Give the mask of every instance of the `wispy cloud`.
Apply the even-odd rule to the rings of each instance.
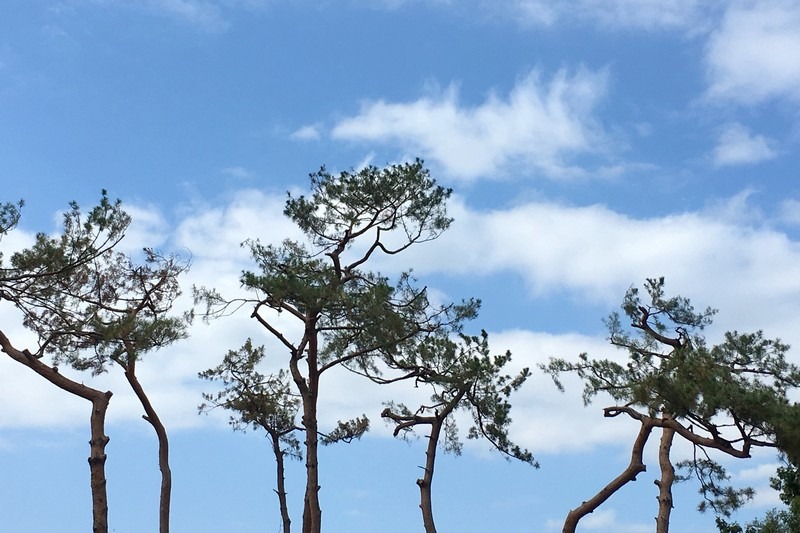
[[[591,23],[612,29],[626,28],[647,29],[646,30],[697,27],[704,19],[701,4],[698,0],[517,0],[508,4],[497,3],[495,9],[502,5],[506,9],[510,8],[518,20],[524,24],[549,26],[557,24],[574,22]]]
[[[764,0],[757,2],[734,2],[725,15],[720,27],[712,34],[707,45],[706,58],[709,86],[706,96],[712,100],[720,100],[746,104],[756,104],[772,98],[785,97],[800,102],[800,3],[793,0]]]
[[[505,98],[493,92],[479,105],[462,104],[455,84],[411,102],[370,101],[363,104],[358,114],[340,121],[331,131],[334,139],[395,144],[403,151],[418,154],[441,165],[447,173],[457,178],[470,179],[489,177],[512,170],[528,174],[541,174],[555,178],[574,175],[576,171],[570,163],[570,156],[600,152],[607,142],[594,114],[597,104],[607,93],[607,71],[593,72],[581,67],[574,74],[562,69],[547,82],[538,71],[531,72],[517,83]]]
[[[229,176],[240,180],[244,180],[252,178],[255,174],[253,172],[243,167],[239,166],[233,166],[222,169],[222,173]]]
[[[306,125],[298,129],[291,134],[289,138],[293,140],[305,141],[312,140],[318,140],[321,136],[321,123],[313,123],[315,124]]]
[[[189,23],[206,31],[217,32],[226,30],[229,26],[229,22],[224,18],[220,9],[216,3],[200,0],[147,0],[147,6],[153,10],[182,21]]]
[[[712,152],[713,162],[717,166],[752,164],[775,158],[777,154],[776,150],[772,148],[774,142],[761,135],[753,134],[745,127],[738,123],[730,123],[723,128],[719,136],[717,145]]]
[[[220,6],[221,2],[208,0],[82,0],[88,3],[99,4],[143,11],[158,16],[166,17],[182,23],[190,25],[202,31],[214,33],[226,31],[231,25],[224,16]]]
[[[450,208],[456,224],[437,241],[403,254],[403,266],[413,265],[421,280],[432,274],[459,276],[520,276],[536,294],[557,293],[614,308],[627,287],[649,276],[666,275],[672,291],[692,297],[697,304],[720,307],[718,322],[725,329],[757,327],[795,343],[792,332],[800,331],[800,248],[786,234],[756,225],[749,216],[719,218],[719,205],[710,210],[650,218],[631,217],[602,206],[567,206],[549,202],[531,202],[503,210],[477,211],[456,200]],[[266,243],[278,243],[284,238],[301,238],[296,227],[281,215],[285,197],[246,189],[222,205],[197,207],[172,227],[148,207],[133,212],[140,222],[135,241],[150,243],[165,240],[180,250],[191,249],[193,264],[184,285],[213,285],[229,297],[240,297],[239,277],[243,269],[254,268],[240,243],[246,237],[259,237]],[[208,325],[194,324],[190,338],[165,351],[149,354],[141,366],[142,377],[171,427],[208,423],[194,415],[202,384],[195,379],[197,371],[216,365],[222,354],[257,331],[246,312]],[[585,449],[604,443],[628,441],[636,433],[636,424],[622,424],[612,432],[596,408],[584,409],[577,381],[565,382],[569,393],[561,395],[544,375],[536,374],[515,400],[513,438],[538,452],[565,452],[564,442]],[[0,426],[17,427],[85,423],[85,406],[82,401],[69,402],[61,392],[38,381],[39,377],[6,358],[0,358],[0,397],[7,407],[0,415]],[[603,357],[626,357],[610,348],[604,336],[572,333],[553,334],[527,329],[491,331],[492,345],[513,351],[512,365],[534,367],[551,356],[587,352]],[[357,396],[347,393],[360,384],[359,378],[345,372],[333,375],[326,386],[330,396],[325,423],[361,412],[374,412],[385,398],[384,390],[365,389]],[[101,388],[115,391],[114,406],[109,415],[112,421],[139,419],[140,407],[118,371],[96,378],[71,373]],[[30,346],[31,336],[20,328],[8,332],[21,347]],[[390,276],[399,266],[387,259],[374,267]],[[7,324],[19,324],[11,309],[0,310]],[[298,326],[287,319],[280,327],[294,335]],[[729,201],[737,206],[747,199],[739,194]],[[283,353],[277,343],[267,349]],[[275,356],[271,364],[280,365],[283,359]],[[213,422],[224,424],[224,416]]]
[[[612,531],[618,533],[648,533],[654,528],[649,524],[632,524],[621,523],[617,516],[616,510],[610,508],[608,509],[600,509],[585,517],[580,524],[582,529],[594,531]],[[555,519],[549,519],[546,524],[547,530],[560,530],[563,525],[563,520]]]

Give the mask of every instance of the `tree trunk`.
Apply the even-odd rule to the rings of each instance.
[[[436,454],[441,431],[445,421],[456,408],[469,389],[472,384],[465,384],[447,404],[442,407],[440,412],[436,412],[426,423],[430,423],[431,431],[426,452],[426,463],[423,478],[416,481],[420,489],[421,502],[420,506],[423,517],[423,523],[426,533],[436,533],[432,507],[432,484],[434,473]]]
[[[319,447],[317,408],[319,380],[318,353],[318,343],[316,327],[316,317],[307,318],[305,337],[308,341],[308,346],[306,355],[308,371],[308,379],[304,380],[300,374],[297,365],[300,354],[294,355],[290,364],[293,377],[298,387],[303,405],[303,415],[302,422],[305,428],[306,487],[304,497],[304,505],[302,533],[321,533],[321,517],[322,513],[319,498],[318,445]]]
[[[280,512],[282,520],[282,533],[290,533],[291,526],[291,522],[288,510],[286,489],[285,488],[285,474],[284,461],[285,455],[280,446],[280,440],[281,434],[276,431],[269,431],[273,446],[273,450],[276,461],[276,483],[277,487],[276,492],[278,496]]]
[[[90,479],[93,508],[93,533],[108,533],[108,508],[105,471],[105,464],[107,457],[105,453],[105,448],[109,440],[104,431],[104,424],[109,401],[112,393],[108,391],[99,395],[92,400],[92,412],[90,418],[91,437],[90,443],[90,455],[88,460],[90,467]]]
[[[424,469],[424,474],[422,478],[417,480],[417,484],[420,490],[420,507],[422,514],[424,528],[426,533],[436,533],[436,529],[433,516],[432,503],[432,489],[431,489],[434,473],[436,454],[438,445],[438,441],[445,418],[437,416],[431,426],[431,430],[428,444],[426,452],[426,463]]]
[[[618,490],[630,481],[634,481],[639,473],[646,471],[646,467],[643,462],[643,449],[654,426],[654,420],[649,417],[643,417],[641,421],[641,427],[632,449],[631,460],[628,467],[616,478],[602,489],[593,497],[569,512],[562,530],[563,533],[575,533],[579,520],[599,507]]]
[[[284,458],[283,451],[281,451],[280,441],[276,440],[274,441],[275,451],[275,460],[277,465],[278,485],[278,489],[274,492],[278,492],[278,504],[281,510],[281,520],[283,523],[283,533],[290,533],[292,528],[292,521],[289,517],[289,507],[286,502],[286,476],[284,472],[283,461]]]
[[[658,514],[656,520],[656,533],[669,533],[670,514],[673,507],[673,502],[671,489],[675,478],[675,471],[670,459],[670,451],[675,432],[672,428],[663,428],[659,449],[659,461],[661,473],[661,479],[654,482],[659,487],[658,504]]]
[[[105,448],[110,439],[105,434],[104,426],[105,418],[109,402],[112,395],[110,391],[103,392],[84,385],[61,375],[55,367],[50,367],[26,350],[21,351],[13,347],[4,333],[0,330],[0,346],[11,358],[29,368],[61,389],[92,402],[92,410],[90,418],[90,429],[91,433],[89,462],[93,513],[93,533],[108,533],[108,514],[107,483],[105,475],[105,467],[106,459]]]
[[[125,370],[125,376],[134,392],[142,405],[145,412],[143,418],[151,424],[156,433],[158,441],[158,460],[161,478],[159,509],[159,533],[168,533],[170,525],[170,507],[172,478],[169,463],[169,446],[167,432],[135,374],[135,356],[131,355],[127,363],[123,366]]]

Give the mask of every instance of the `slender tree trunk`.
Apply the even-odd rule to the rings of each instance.
[[[455,409],[469,389],[471,385],[466,383],[448,403],[427,422],[432,426],[426,453],[426,461],[423,478],[416,480],[420,490],[421,501],[420,506],[423,517],[423,523],[426,533],[436,533],[432,507],[432,484],[434,473],[436,454],[441,431],[445,421]]]
[[[105,434],[104,423],[109,402],[112,395],[110,391],[102,392],[72,380],[60,374],[56,368],[48,366],[39,359],[26,350],[21,351],[13,347],[4,333],[0,330],[0,346],[11,358],[29,368],[63,390],[90,401],[92,405],[90,420],[91,438],[89,442],[90,446],[90,455],[88,461],[90,468],[90,484],[92,497],[93,517],[93,533],[108,533],[108,512],[107,485],[105,473],[105,467],[106,459],[105,448],[110,439]]]
[[[639,473],[646,471],[646,467],[643,462],[643,449],[654,426],[654,420],[649,417],[643,417],[638,435],[632,448],[631,459],[628,467],[616,478],[602,489],[594,496],[569,512],[562,530],[563,533],[575,533],[579,520],[594,511],[623,486],[631,481],[635,481]]]
[[[417,480],[417,484],[420,490],[420,507],[422,514],[424,528],[426,533],[436,533],[436,529],[433,516],[432,503],[432,486],[438,442],[444,420],[444,418],[437,415],[431,425],[431,430],[428,444],[426,452],[426,460],[423,477]]]
[[[130,355],[127,363],[123,366],[125,370],[125,376],[145,411],[144,419],[151,424],[155,431],[158,441],[158,460],[161,478],[159,509],[159,533],[168,533],[170,525],[170,509],[172,478],[169,463],[169,446],[167,432],[135,374],[135,355]]]
[[[303,415],[302,422],[305,428],[306,486],[304,496],[304,507],[302,529],[302,533],[321,533],[321,517],[322,513],[319,498],[318,448],[319,444],[317,410],[319,379],[318,354],[318,343],[316,327],[316,317],[311,317],[306,320],[305,338],[308,342],[306,354],[308,373],[308,380],[303,379],[297,367],[300,354],[295,354],[290,364],[293,377],[298,387],[303,405]]]
[[[280,440],[281,434],[276,431],[268,430],[272,441],[273,449],[276,461],[276,492],[278,496],[280,512],[282,520],[282,533],[290,533],[291,526],[291,522],[288,510],[286,489],[285,488],[285,474],[284,461],[285,455],[280,445]]]
[[[656,533],[669,533],[670,516],[673,505],[673,501],[671,489],[675,478],[675,471],[670,459],[670,452],[675,432],[672,428],[663,428],[659,449],[659,462],[661,473],[661,479],[654,482],[659,487],[658,504],[658,514],[656,520]]]

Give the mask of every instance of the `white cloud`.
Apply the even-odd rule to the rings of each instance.
[[[221,32],[227,30],[230,24],[224,17],[217,2],[201,0],[86,0],[92,3],[99,4],[116,5],[126,9],[132,9],[143,10],[158,16],[163,16],[195,27],[203,31],[212,32]]]
[[[321,136],[321,123],[315,123],[308,125],[304,126],[295,131],[290,135],[290,139],[295,140],[305,141],[310,140],[318,140]]]
[[[719,220],[719,206],[707,212],[687,213],[644,219],[622,215],[602,206],[574,207],[536,201],[500,211],[474,211],[455,201],[451,210],[457,219],[454,228],[437,241],[402,255],[403,266],[412,265],[423,280],[431,272],[470,276],[521,276],[536,294],[560,292],[579,302],[600,302],[614,309],[628,286],[650,276],[667,275],[670,291],[689,296],[699,306],[719,306],[718,323],[725,329],[751,330],[758,328],[796,344],[800,321],[800,245],[780,232],[752,226],[750,218],[736,220],[739,207],[728,210],[730,217]],[[231,297],[239,295],[238,278],[242,269],[252,268],[247,252],[238,245],[246,237],[259,237],[268,243],[299,236],[296,229],[281,216],[284,198],[247,190],[229,200],[225,205],[199,208],[185,216],[168,237],[174,246],[191,250],[194,263],[183,285],[212,285]],[[225,415],[195,416],[201,390],[210,390],[210,385],[197,381],[196,372],[217,364],[225,351],[239,346],[249,335],[268,345],[268,369],[284,363],[283,350],[258,328],[245,313],[209,325],[195,324],[188,340],[147,356],[139,368],[140,377],[169,428],[208,423],[224,424]],[[630,443],[638,427],[628,420],[606,420],[601,415],[602,399],[585,409],[580,398],[581,383],[568,377],[566,394],[559,393],[548,378],[536,372],[529,384],[517,393],[513,409],[512,438],[537,453],[585,450],[601,443]],[[0,415],[0,426],[84,425],[87,411],[83,401],[72,399],[5,356],[0,359],[0,399],[6,407]],[[625,357],[600,336],[535,332],[532,328],[489,332],[494,350],[511,349],[513,370],[546,362],[549,356],[572,358],[585,351],[597,357]],[[390,394],[411,401],[414,391],[365,387],[355,376],[342,372],[326,375],[322,415],[324,423],[362,413],[373,414]],[[109,419],[117,424],[140,418],[141,408],[116,368],[98,379],[75,374],[97,388],[114,390]],[[155,238],[164,238],[164,228],[157,223],[140,226]],[[31,339],[18,327],[11,338],[22,347]],[[388,275],[395,271],[388,262],[375,266]],[[3,311],[4,325],[19,322]],[[293,334],[297,326],[288,321],[281,326]],[[376,422],[375,432],[385,435],[388,431]],[[743,200],[738,196],[730,201],[738,206]],[[179,305],[189,305],[187,294]],[[360,386],[358,396],[348,393]],[[147,241],[146,232],[136,240]]]
[[[647,533],[653,530],[652,525],[640,524],[621,523],[617,517],[616,509],[611,508],[601,508],[586,516],[580,522],[580,530],[598,531],[620,533]],[[547,521],[546,526],[549,530],[559,530],[563,525],[563,520],[551,519]]]
[[[364,103],[358,115],[341,120],[332,130],[333,138],[346,140],[395,143],[407,152],[416,153],[443,166],[447,173],[465,179],[491,176],[513,169],[527,174],[540,173],[553,177],[561,177],[576,172],[568,163],[570,156],[596,153],[604,149],[607,141],[593,114],[597,103],[606,95],[607,75],[605,71],[593,72],[581,67],[573,75],[562,69],[546,84],[536,70],[522,78],[504,99],[493,92],[480,104],[472,106],[460,103],[457,86],[453,86],[411,102],[392,103],[381,100]]]
[[[736,475],[736,479],[747,482],[754,481],[765,481],[774,476],[778,467],[783,466],[779,463],[765,463],[755,467],[742,469]]]
[[[246,168],[239,166],[233,166],[222,169],[222,173],[237,179],[244,180],[251,179],[254,175],[254,173]]]
[[[800,200],[792,199],[786,199],[781,204],[779,208],[779,218],[781,222],[791,225],[800,225]]]
[[[214,32],[226,30],[230,25],[222,16],[220,9],[215,3],[199,0],[148,0],[148,6],[171,17],[181,20],[208,31]]]
[[[512,11],[520,22],[525,24],[550,26],[560,22],[576,21],[593,23],[613,29],[624,28],[631,28],[652,30],[656,29],[685,28],[698,26],[704,19],[699,0],[517,0],[511,4]]]
[[[581,527],[588,530],[613,531],[621,533],[645,533],[652,530],[652,526],[643,524],[623,524],[619,523],[615,509],[600,509],[590,515],[585,517],[581,522]]]
[[[754,225],[752,212],[742,208],[740,196],[730,199],[731,209],[716,202],[708,211],[679,213],[660,217],[636,218],[617,213],[603,206],[567,206],[544,202],[529,202],[506,210],[473,211],[456,202],[450,207],[455,224],[437,243],[408,252],[406,259],[421,275],[433,271],[466,276],[515,275],[526,281],[533,295],[551,295],[565,292],[567,297],[615,307],[629,284],[643,282],[646,277],[665,276],[671,291],[691,297],[696,303],[721,308],[717,322],[728,328],[750,329],[762,327],[786,339],[798,330],[789,317],[800,316],[800,244],[779,231]],[[741,212],[745,220],[719,220],[720,211],[732,216]]]
[[[769,99],[783,97],[800,101],[800,3],[795,0],[734,1],[726,13],[721,25],[710,37],[706,52],[707,72],[710,85],[706,96],[711,100],[721,100],[747,104],[756,104]]]
[[[738,123],[732,123],[725,126],[720,133],[717,145],[712,152],[713,161],[716,166],[751,164],[775,158],[778,154],[772,147],[773,141],[761,135],[753,134],[746,128]]]

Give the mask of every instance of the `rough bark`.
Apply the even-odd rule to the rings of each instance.
[[[654,482],[659,487],[658,504],[658,514],[656,520],[656,533],[669,533],[670,514],[673,507],[672,488],[675,478],[675,471],[670,459],[670,452],[675,432],[672,428],[663,428],[659,449],[659,462],[661,473],[661,479]]]
[[[281,448],[280,443],[281,434],[273,430],[269,430],[273,447],[273,451],[276,461],[276,483],[277,487],[276,491],[279,501],[279,505],[282,522],[282,533],[290,533],[291,525],[287,502],[287,495],[285,485],[285,467],[284,462],[285,454]]]
[[[295,350],[290,361],[290,370],[299,392],[303,408],[302,423],[305,429],[306,486],[304,496],[304,505],[302,529],[302,533],[321,533],[321,510],[319,495],[318,449],[319,445],[317,411],[317,405],[319,381],[318,352],[318,343],[316,327],[316,316],[306,318],[306,326],[304,340],[307,346],[306,359],[308,370],[308,379],[303,377],[299,369],[299,361],[302,355],[302,350]]]
[[[158,442],[158,460],[161,477],[161,482],[159,504],[159,533],[169,533],[170,522],[171,490],[172,483],[171,470],[169,464],[169,445],[167,432],[135,374],[135,357],[132,356],[124,366],[126,379],[139,400],[146,414],[142,416],[154,428]]]
[[[424,529],[426,533],[436,533],[436,529],[433,516],[432,501],[432,493],[431,489],[434,473],[435,461],[439,438],[444,420],[442,417],[436,416],[432,424],[426,454],[426,462],[423,477],[417,480],[417,484],[420,489],[420,508],[422,513]]]
[[[0,346],[12,359],[29,368],[61,389],[92,402],[92,409],[90,419],[90,428],[91,434],[89,463],[93,513],[93,533],[108,533],[108,506],[105,470],[106,457],[105,448],[110,438],[105,435],[104,424],[108,405],[112,395],[110,391],[103,392],[72,380],[60,374],[56,368],[48,366],[27,350],[19,350],[14,347],[4,333],[0,330]]]
[[[435,525],[432,508],[432,485],[434,474],[436,454],[441,431],[448,416],[457,408],[472,384],[464,384],[447,403],[437,405],[433,415],[425,416],[417,414],[407,415],[393,413],[389,407],[382,412],[381,417],[392,419],[397,425],[394,430],[395,437],[402,431],[418,425],[427,425],[431,426],[426,454],[426,461],[423,477],[415,481],[420,489],[420,507],[423,519],[423,523],[426,533],[436,533]],[[430,407],[426,409],[434,409]]]
[[[593,497],[569,512],[562,530],[563,533],[574,533],[580,520],[585,516],[593,512],[617,491],[630,481],[634,481],[639,473],[646,471],[646,467],[643,462],[643,449],[655,424],[655,419],[644,416],[641,420],[641,426],[639,432],[632,448],[631,460],[627,468]]]

